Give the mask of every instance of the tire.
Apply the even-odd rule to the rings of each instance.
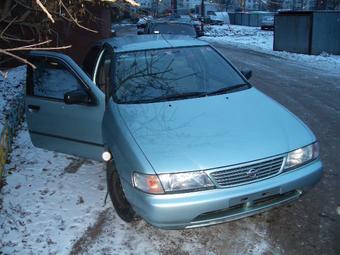
[[[120,178],[114,164],[111,159],[111,161],[107,163],[107,188],[113,205],[118,215],[123,221],[127,222],[131,222],[136,220],[137,219],[136,214],[129,202],[127,200],[124,193],[121,183]]]

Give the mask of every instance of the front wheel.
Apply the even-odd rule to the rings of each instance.
[[[107,163],[107,186],[110,197],[114,207],[118,215],[123,221],[127,222],[131,222],[135,220],[136,218],[136,214],[130,204],[127,200],[124,193],[118,173],[113,162],[111,161]]]

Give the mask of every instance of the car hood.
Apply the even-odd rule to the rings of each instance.
[[[119,104],[118,109],[128,128],[138,145],[153,167],[156,173],[178,172],[207,169],[247,162],[284,153],[309,144],[315,140],[313,133],[296,117],[281,105],[254,88],[228,94],[198,98],[156,103],[140,104]]]

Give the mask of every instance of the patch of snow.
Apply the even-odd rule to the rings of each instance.
[[[106,189],[104,164],[35,148],[31,143],[25,124],[15,140],[10,164],[5,167],[9,173],[6,178],[7,184],[3,188],[0,194],[0,250],[5,254],[133,254],[238,254],[263,254],[272,248],[268,245],[266,214],[261,215],[215,226],[189,230],[168,231],[155,228],[141,220],[131,224],[124,223],[115,213],[110,200],[103,206]],[[77,167],[79,171],[74,171],[70,166]]]
[[[206,37],[203,37],[205,40],[231,44],[237,46],[241,46],[252,49],[255,48],[265,50],[272,50],[273,46],[273,31],[263,31],[257,27],[251,27],[235,25],[223,25],[221,26],[209,26],[205,27],[205,33]]]
[[[124,223],[114,214],[110,210],[101,234],[81,252],[85,254],[188,254],[202,255],[225,254],[235,255],[242,254],[263,254],[268,251],[270,247],[267,242],[266,233],[266,222],[259,220],[262,217],[249,218],[220,225],[188,230],[164,230],[155,228],[142,221],[130,225]]]
[[[249,49],[276,56],[294,61],[300,62],[306,65],[338,74],[340,69],[340,55],[332,55],[327,53],[323,53],[319,55],[309,55],[277,51],[273,51],[273,31],[263,31],[258,27],[253,27],[234,25],[224,25],[222,26],[207,26],[205,29],[206,36],[201,38],[209,42],[232,45],[241,48]]]
[[[7,77],[4,77],[1,73],[0,76],[0,126],[0,130],[1,132],[4,122],[4,113],[8,110],[9,104],[12,98],[16,95],[23,92],[23,88],[25,83],[26,75],[26,66],[20,66],[3,72],[3,74]]]
[[[6,254],[68,254],[73,243],[96,219],[98,213],[103,210],[103,202],[106,192],[105,172],[102,164],[89,161],[83,164],[77,172],[73,174],[65,172],[64,168],[77,159],[77,158],[36,148],[32,145],[27,130],[21,130],[15,140],[10,164],[6,165],[6,170],[9,174],[5,177],[7,184],[2,189],[0,195],[0,215],[0,250]]]

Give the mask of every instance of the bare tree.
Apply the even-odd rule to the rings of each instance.
[[[139,5],[133,0],[51,0],[2,0],[0,3],[0,65],[9,58],[13,58],[24,63],[29,64],[21,53],[32,49],[55,50],[71,47],[71,45],[58,45],[54,40],[59,36],[55,28],[55,24],[59,22],[70,23],[79,28],[91,33],[99,32],[86,26],[89,20],[94,21],[98,18],[93,15],[86,6],[90,5],[101,6],[121,5],[125,3],[134,6]]]

